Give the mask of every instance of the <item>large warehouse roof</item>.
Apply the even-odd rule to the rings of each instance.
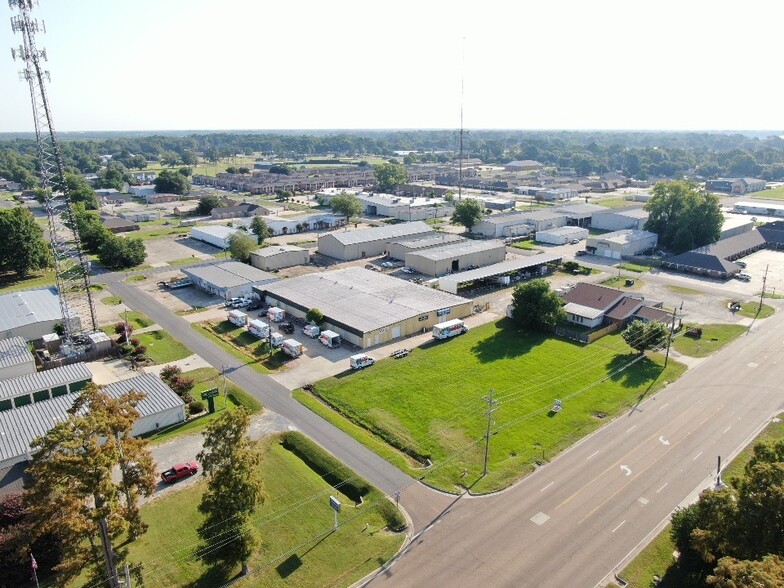
[[[289,252],[302,252],[307,250],[300,247],[289,245],[274,245],[255,250],[252,254],[258,257],[265,258],[269,258]]]
[[[447,233],[437,233],[437,234],[420,238],[407,239],[399,241],[393,241],[389,244],[401,245],[406,248],[411,250],[424,249],[437,246],[464,240],[464,238],[458,235]]]
[[[5,368],[34,361],[34,358],[23,337],[13,337],[5,340],[0,340],[0,368]]]
[[[507,274],[518,271],[543,265],[549,263],[561,261],[562,256],[543,253],[519,258],[468,271],[456,273],[439,279],[439,287],[446,292],[457,292],[459,285],[469,282],[486,279]]]
[[[56,290],[53,288],[49,289],[29,290],[0,295],[0,332],[5,331],[29,324],[54,320],[62,320],[62,314]]]
[[[279,278],[272,273],[266,272],[249,265],[235,261],[230,261],[217,264],[194,267],[182,270],[186,274],[203,280],[220,288],[227,288],[239,286],[250,283],[263,283],[271,281],[277,281]]]
[[[468,302],[467,299],[361,268],[349,268],[317,274],[310,274],[288,279],[280,283],[265,285],[263,289],[274,297],[292,302],[303,309],[318,308],[330,319],[349,325],[363,332],[369,332],[410,318],[418,315]]]
[[[482,218],[480,222],[487,222],[493,224],[501,224],[518,222],[521,223],[532,223],[532,221],[541,221],[561,218],[567,215],[552,209],[541,209],[543,210],[521,211],[489,215]]]
[[[432,232],[436,232],[430,226],[420,220],[414,222],[402,223],[352,231],[334,232],[328,234],[344,245],[356,244],[368,242],[372,242],[384,239],[393,240],[410,235],[414,235]]]
[[[141,401],[137,407],[141,417],[148,416],[162,412],[171,408],[182,406],[183,402],[178,395],[169,388],[156,374],[146,374],[132,378],[115,382],[106,386],[105,391],[113,398],[118,398],[132,389],[146,394],[145,398]]]
[[[84,363],[75,363],[13,378],[6,380],[0,380],[0,399],[13,398],[19,396],[76,382],[92,379],[92,374]]]
[[[441,246],[413,252],[409,255],[414,255],[418,257],[435,261],[450,259],[461,256],[505,247],[501,241],[480,241],[464,240],[459,242],[455,242]]]

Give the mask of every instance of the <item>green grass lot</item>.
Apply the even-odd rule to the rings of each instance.
[[[184,372],[183,375],[194,379],[195,385],[190,394],[197,400],[201,400],[201,392],[214,388],[218,388],[220,392],[219,397],[215,398],[215,414],[205,414],[152,435],[147,439],[152,443],[161,443],[176,437],[202,431],[226,409],[232,410],[239,406],[244,406],[252,412],[259,412],[262,408],[261,403],[227,378],[224,396],[223,378],[220,372],[213,368],[201,368]]]
[[[758,301],[750,301],[743,304],[737,314],[744,317],[762,319],[770,317],[775,313],[775,309],[769,305],[763,304],[761,310]]]
[[[142,313],[135,311],[121,312],[121,320],[127,320],[128,323],[132,325],[134,329],[142,329],[154,324],[154,321]],[[102,327],[101,329],[110,336],[114,336],[114,323],[110,325]]]
[[[705,293],[702,291],[686,287],[679,286],[673,285],[665,285],[665,288],[675,293],[686,295],[698,295]]]
[[[0,273],[0,293],[5,293],[22,290],[45,288],[55,285],[56,281],[55,273],[52,269],[48,271],[34,272],[29,274],[26,278],[20,279],[15,273],[11,272]]]
[[[300,241],[292,242],[291,244],[295,246],[304,248],[308,248],[318,243],[317,242],[316,240],[304,240]]]
[[[402,545],[404,535],[385,532],[385,522],[377,509],[381,496],[376,489],[365,497],[365,503],[357,506],[346,496],[334,489],[298,457],[273,439],[260,442],[265,456],[260,467],[265,486],[265,501],[251,520],[251,528],[260,540],[260,546],[249,562],[254,577],[244,583],[250,586],[281,587],[348,586],[389,560]],[[240,568],[226,569],[219,566],[208,567],[195,553],[201,543],[196,531],[203,519],[197,507],[206,488],[206,481],[199,481],[194,485],[164,496],[142,507],[140,516],[149,526],[147,533],[129,545],[129,562],[143,562],[144,585],[148,588],[187,586],[194,588],[209,588],[226,584],[237,576]],[[344,506],[338,517],[341,526],[333,532],[333,512],[327,504],[329,494],[336,496]]]
[[[528,250],[535,251],[540,250],[540,247],[536,245],[534,241],[518,241],[513,243],[509,244],[509,247],[515,248],[523,250]]]
[[[618,268],[625,270],[638,273],[644,273],[649,271],[652,269],[650,266],[632,263],[625,262],[619,264]]]
[[[678,576],[677,567],[670,565],[675,562],[672,556],[675,546],[670,537],[670,524],[618,575],[628,582],[629,588],[646,588],[653,585],[653,576],[656,575],[663,579],[658,588],[680,588],[683,584],[683,580]],[[733,478],[742,477],[745,466],[751,458],[753,448],[757,443],[766,442],[774,442],[784,439],[784,422],[770,424],[745,448],[724,469],[723,478],[726,482]]]
[[[764,294],[764,298],[777,299],[784,299],[784,295],[780,294],[776,294],[775,292],[765,292]]]
[[[136,274],[134,275],[130,276],[125,280],[128,282],[132,282],[130,283],[143,281],[147,279],[147,276],[143,274]]]
[[[192,327],[213,341],[241,361],[243,365],[249,365],[258,372],[266,374],[283,366],[288,358],[281,350],[277,350],[268,358],[266,343],[256,337],[246,330],[227,321],[216,323],[207,321],[203,323],[193,323]]]
[[[194,256],[189,257],[166,261],[169,266],[180,266],[187,265],[193,263],[197,263],[203,260]]]
[[[426,482],[451,492],[468,485],[477,493],[506,487],[531,470],[533,462],[541,458],[543,448],[548,459],[607,421],[596,414],[621,415],[641,399],[681,376],[686,367],[674,362],[663,372],[663,358],[656,355],[643,359],[600,384],[601,380],[631,361],[635,356],[617,333],[587,346],[543,335],[527,335],[515,329],[507,319],[479,327],[455,339],[433,343],[413,350],[409,356],[398,360],[387,358],[358,373],[344,373],[317,383],[313,392],[355,423],[394,446],[433,461],[436,466],[427,473]],[[483,447],[477,441],[484,433],[486,404],[482,399],[492,387],[500,404],[494,415],[496,434],[492,437],[489,476],[481,478]],[[557,415],[548,414],[556,398],[563,400],[565,409]],[[349,435],[357,432],[346,426]],[[354,437],[366,441],[361,434]]]
[[[622,208],[634,205],[634,201],[630,201],[621,196],[613,196],[615,197],[606,198],[602,200],[597,201],[596,204],[607,207],[612,208]],[[644,203],[638,203],[641,205]]]
[[[758,198],[763,199],[784,199],[784,187],[778,187],[771,189],[767,189],[763,191],[751,193],[751,194],[744,195],[744,198],[749,198],[754,199]]]
[[[166,236],[177,234],[182,234],[187,235],[191,227],[172,227],[154,228],[150,230],[145,230],[137,231],[132,234],[133,237],[143,240],[151,240]]]
[[[618,288],[629,291],[638,290],[644,286],[644,282],[637,277],[633,277],[634,283],[631,287],[625,285],[627,277],[614,276],[600,282],[602,285],[614,288]]]
[[[111,296],[104,298],[101,300],[105,305],[114,306],[119,305],[122,301],[121,297],[115,296]]]
[[[167,332],[160,330],[131,336],[138,337],[142,344],[147,346],[147,356],[156,364],[166,364],[192,355],[192,352],[184,345],[172,337]]]
[[[702,328],[703,333],[701,338],[696,339],[680,334],[674,338],[673,343],[675,350],[684,355],[695,357],[706,357],[728,344],[741,335],[746,331],[746,327],[740,325],[722,324],[707,324],[705,325],[696,325]]]
[[[184,316],[201,312],[208,310],[209,309],[205,307],[201,307],[197,306],[186,310],[181,310],[175,311],[174,315],[180,316]]]

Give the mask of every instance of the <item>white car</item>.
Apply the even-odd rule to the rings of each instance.
[[[752,277],[748,274],[743,273],[739,273],[734,276],[735,279],[741,280],[739,281],[750,282]]]

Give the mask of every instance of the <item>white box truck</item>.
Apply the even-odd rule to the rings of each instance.
[[[304,352],[304,346],[296,340],[292,339],[287,339],[282,342],[281,347],[285,353],[292,357],[296,358],[301,356]]]
[[[350,367],[355,370],[363,369],[363,368],[371,366],[375,363],[375,359],[370,356],[366,354],[357,354],[350,357]]]
[[[434,325],[432,329],[432,336],[436,339],[445,339],[462,334],[468,331],[468,329],[463,320],[459,319],[455,319]]]
[[[284,336],[279,333],[272,333],[270,340],[271,344],[273,348],[279,348],[282,344],[284,341]]]
[[[248,325],[248,331],[257,337],[264,339],[268,338],[269,336],[270,329],[268,324],[258,319],[250,321]]]
[[[238,310],[233,310],[228,312],[228,320],[233,324],[240,327],[245,327],[248,320],[248,316],[244,313]]]
[[[341,338],[339,334],[330,330],[325,330],[320,333],[319,337],[319,341],[326,346],[330,348],[335,348],[341,346]]]
[[[314,338],[318,338],[320,333],[320,328],[316,325],[309,324],[304,326],[302,332],[309,337]]]
[[[285,314],[284,310],[278,307],[271,307],[267,309],[267,316],[270,321],[275,322],[283,322],[285,318]]]

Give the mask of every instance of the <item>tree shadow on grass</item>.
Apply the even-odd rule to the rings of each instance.
[[[232,576],[232,571],[236,569],[234,566],[228,566],[218,563],[208,567],[204,573],[200,577],[193,581],[183,585],[187,588],[211,588],[224,585],[228,582],[239,578],[241,574],[241,570]]]
[[[510,321],[506,321],[500,330],[493,335],[477,342],[471,349],[480,362],[487,363],[501,359],[511,359],[530,352],[549,338],[549,334],[535,333],[529,333],[515,328]]]
[[[607,371],[611,374],[609,378],[627,388],[639,388],[645,386],[645,390],[641,392],[643,397],[650,389],[664,370],[662,366],[653,361],[647,357],[644,357],[635,363],[629,365],[638,355],[633,354],[616,355],[606,366]]]

